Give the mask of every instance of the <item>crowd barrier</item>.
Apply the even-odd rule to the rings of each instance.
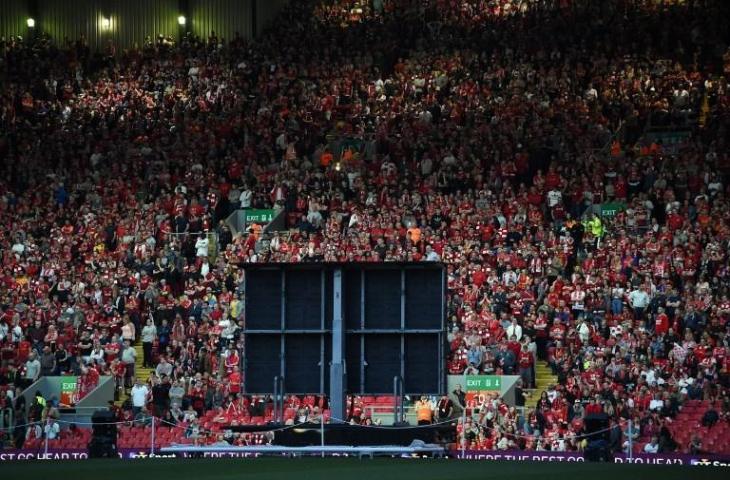
[[[447,456],[453,459],[468,461],[552,462],[581,463],[586,461],[581,452],[519,451],[504,451],[450,450]],[[730,467],[730,455],[654,454],[635,454],[630,458],[624,454],[616,454],[613,461],[614,464],[676,465],[701,467],[705,466],[716,467]],[[188,451],[153,453],[145,449],[118,449],[118,458],[128,460],[139,460],[155,458],[255,458],[272,455],[264,451],[240,451],[210,448],[203,452]],[[83,460],[89,457],[86,449],[50,449],[46,452],[36,449],[12,450],[0,451],[0,462],[21,461],[38,461]],[[330,448],[320,449],[313,447],[309,453],[314,456],[331,457],[359,457],[358,453]],[[274,455],[288,458],[293,455],[278,448]]]

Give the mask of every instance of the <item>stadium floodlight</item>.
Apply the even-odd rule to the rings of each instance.
[[[184,15],[180,15],[177,19],[179,25],[181,26],[185,26],[186,24],[186,18]]]
[[[102,29],[107,30],[110,28],[111,23],[110,18],[106,17],[102,17],[101,21],[101,25]]]
[[[34,28],[35,26],[35,19],[31,17],[29,17],[26,22],[28,27],[30,28]]]

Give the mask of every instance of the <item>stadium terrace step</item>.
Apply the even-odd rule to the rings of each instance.
[[[530,394],[525,403],[526,407],[535,407],[540,399],[541,392],[547,389],[549,385],[558,383],[558,380],[556,376],[552,374],[552,369],[540,360],[535,367],[535,373],[536,389],[530,389]]]
[[[133,346],[137,354],[135,364],[135,376],[145,383],[154,372],[154,369],[143,366],[144,356],[141,340],[138,340]],[[122,406],[129,397],[126,391],[121,393],[119,399],[114,402],[118,406]]]

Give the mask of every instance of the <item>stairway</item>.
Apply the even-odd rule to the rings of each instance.
[[[539,401],[542,391],[547,390],[547,387],[551,384],[557,384],[558,380],[556,376],[552,374],[551,368],[543,361],[539,360],[535,366],[536,384],[536,389],[530,391],[530,395],[526,400],[525,407],[535,407]]]
[[[148,379],[155,369],[143,367],[143,362],[144,356],[142,344],[139,338],[133,346],[136,352],[135,371],[136,378],[145,383]],[[129,397],[128,393],[125,391],[120,394],[120,398],[114,403],[118,406],[121,406]]]

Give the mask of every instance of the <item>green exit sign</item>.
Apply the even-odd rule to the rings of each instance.
[[[268,223],[272,221],[274,216],[274,209],[253,209],[251,210],[245,210],[245,224],[249,225],[252,223]]]
[[[466,376],[466,391],[499,391],[501,388],[501,376],[485,375],[472,375],[470,376]]]

